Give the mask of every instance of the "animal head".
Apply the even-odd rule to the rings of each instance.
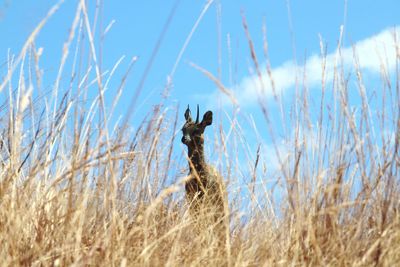
[[[202,122],[199,122],[199,107],[197,104],[197,112],[196,119],[194,122],[191,116],[191,112],[188,104],[188,107],[185,112],[184,116],[186,121],[182,129],[183,136],[181,141],[186,145],[191,148],[195,148],[204,143],[204,139],[203,134],[206,127],[212,124],[212,116],[213,116],[211,111],[207,111],[203,116]]]

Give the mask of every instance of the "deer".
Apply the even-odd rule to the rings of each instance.
[[[203,220],[197,216],[212,218],[206,222],[211,222],[217,225],[216,229],[219,229],[219,235],[225,235],[226,215],[225,212],[225,185],[223,179],[214,168],[206,163],[204,151],[204,132],[206,128],[212,124],[213,116],[212,110],[205,113],[201,122],[199,120],[199,107],[197,104],[197,113],[195,122],[192,118],[189,104],[184,114],[185,120],[182,130],[183,136],[181,140],[183,144],[187,146],[188,150],[189,175],[185,183],[186,199],[190,205],[190,211],[198,219]]]

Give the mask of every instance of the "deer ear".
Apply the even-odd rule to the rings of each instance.
[[[191,114],[191,112],[189,108],[189,104],[184,114],[184,116],[187,122],[188,120],[188,122],[192,121]]]
[[[201,125],[204,127],[208,126],[212,124],[213,116],[212,111],[207,111],[204,115],[202,120]]]

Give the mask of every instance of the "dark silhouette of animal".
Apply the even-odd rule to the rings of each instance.
[[[197,106],[197,112],[196,119],[194,122],[191,116],[189,105],[184,115],[186,121],[182,129],[183,136],[182,139],[182,143],[188,147],[189,177],[185,185],[186,194],[186,198],[189,203],[192,214],[213,217],[213,222],[221,225],[225,215],[224,202],[225,186],[222,178],[215,169],[206,163],[204,152],[204,132],[206,128],[212,124],[213,114],[210,110],[205,113],[201,122],[199,120],[199,106]]]

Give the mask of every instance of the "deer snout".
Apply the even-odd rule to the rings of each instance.
[[[189,135],[184,135],[181,140],[183,142],[181,143],[187,144],[192,141],[191,140],[191,139]]]

